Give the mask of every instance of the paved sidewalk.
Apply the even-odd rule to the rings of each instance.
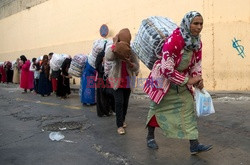
[[[197,165],[246,165],[250,164],[250,119],[250,106],[249,93],[241,92],[211,92],[214,99],[215,114],[208,116],[198,118],[199,139],[201,143],[213,145],[213,149],[206,153],[202,153],[196,156],[191,156],[189,150],[189,144],[188,140],[171,139],[163,136],[160,129],[156,129],[155,137],[160,149],[156,151],[147,148],[146,143],[147,130],[144,128],[150,101],[148,97],[141,91],[131,94],[126,121],[127,125],[126,134],[122,136],[117,134],[116,120],[115,116],[105,117],[97,117],[96,110],[96,106],[82,106],[78,93],[72,93],[69,98],[63,100],[53,95],[46,97],[42,97],[29,92],[26,94],[21,94],[22,90],[17,85],[11,84],[0,84],[0,165],[33,165],[40,164],[67,165],[71,164],[78,165],[150,165]],[[66,137],[62,140],[58,141],[52,141],[49,134],[57,130]]]

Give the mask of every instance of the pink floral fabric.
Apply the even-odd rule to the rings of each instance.
[[[182,59],[182,56],[184,52],[185,43],[178,27],[169,38],[167,38],[163,46],[161,56],[162,58],[156,61],[151,72],[148,77],[143,89],[149,96],[153,101],[159,104],[160,102],[167,92],[171,83],[182,86],[187,84],[189,75],[193,77],[197,75],[201,75],[201,67],[202,49],[201,51],[202,46],[200,46],[200,50],[194,51],[189,65],[184,71],[180,72],[176,69],[179,65]],[[192,92],[192,86],[188,86],[191,92]]]

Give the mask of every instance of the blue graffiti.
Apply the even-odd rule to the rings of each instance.
[[[245,56],[244,51],[244,47],[243,46],[238,44],[239,41],[242,41],[240,40],[236,40],[236,39],[235,37],[233,41],[232,39],[232,44],[233,48],[235,48],[239,54],[237,55],[240,55],[243,59]]]

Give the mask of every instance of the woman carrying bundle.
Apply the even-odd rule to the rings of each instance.
[[[154,133],[155,127],[160,127],[166,137],[182,139],[188,139],[190,142],[190,151],[192,155],[203,151],[207,151],[211,149],[212,145],[203,145],[198,142],[198,135],[197,122],[194,107],[194,99],[192,93],[192,87],[194,86],[200,89],[203,89],[203,80],[201,74],[201,68],[202,46],[200,38],[200,33],[203,27],[203,19],[200,13],[192,11],[185,15],[181,23],[180,27],[173,31],[172,35],[167,38],[163,46],[161,54],[162,58],[156,61],[144,87],[144,91],[148,94],[151,99],[150,109],[148,113],[147,122],[148,131],[147,142],[147,147],[157,150],[158,146],[155,140]]]
[[[117,130],[118,134],[122,135],[125,134],[125,127],[127,126],[125,122],[131,90],[135,84],[132,84],[132,77],[138,74],[139,70],[139,65],[137,57],[131,52],[130,44],[131,38],[130,30],[126,28],[121,30],[113,39],[113,45],[106,50],[105,57],[105,65],[110,62],[112,62],[111,68],[107,70],[105,68],[105,74],[108,75],[108,83],[110,84],[111,92],[113,95],[115,104],[116,120],[116,124],[118,128]]]

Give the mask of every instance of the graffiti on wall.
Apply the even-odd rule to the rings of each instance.
[[[240,46],[238,42],[242,40],[236,40],[236,39],[235,37],[232,41],[232,45],[234,49],[235,48],[237,50],[239,57],[240,55],[243,59],[245,56],[244,52],[244,48],[241,44]]]

